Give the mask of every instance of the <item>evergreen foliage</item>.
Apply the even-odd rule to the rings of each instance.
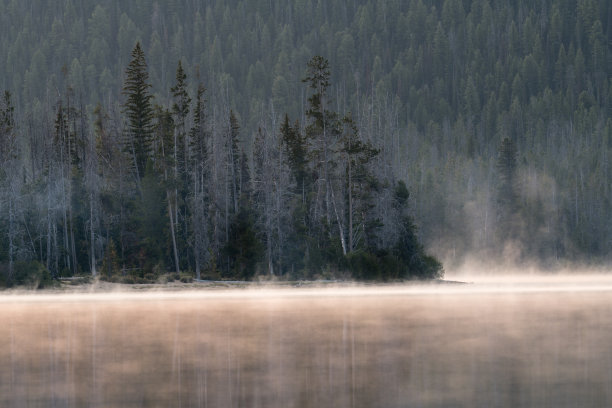
[[[295,192],[301,192],[303,197],[306,191],[311,187],[307,184],[308,180],[307,161],[307,152],[306,141],[300,131],[299,122],[292,126],[290,123],[289,117],[286,113],[280,129],[281,137],[287,160],[291,172],[295,187]]]
[[[127,120],[127,131],[126,150],[132,154],[135,167],[138,177],[144,177],[145,168],[151,152],[152,135],[154,124],[154,112],[151,100],[153,97],[148,89],[152,86],[148,83],[149,77],[145,59],[145,55],[139,43],[137,43],[132,52],[132,58],[125,72],[126,77],[123,89],[123,94],[127,97],[124,106],[124,110]]]
[[[499,148],[497,166],[499,181],[497,196],[498,204],[501,210],[512,213],[517,210],[517,202],[518,198],[517,193],[517,153],[516,146],[512,140],[508,138],[504,138]]]
[[[181,61],[179,60],[176,73],[176,84],[171,90],[174,101],[172,109],[174,114],[182,121],[184,122],[189,112],[191,100],[189,96],[186,82],[187,76],[183,69]]]
[[[369,280],[376,279],[436,278],[441,275],[442,265],[426,255],[407,210],[407,187],[400,181],[397,191],[399,225],[397,242],[391,247],[380,246],[379,229],[366,227],[367,223],[378,223],[373,191],[381,188],[373,172],[374,160],[380,151],[360,138],[357,126],[349,114],[344,116],[328,108],[327,92],[330,75],[327,59],[317,56],[308,64],[309,73],[306,79],[312,90],[307,111],[308,125],[302,130],[297,123],[291,127],[288,114],[272,136],[260,129],[250,159],[240,139],[240,126],[233,110],[229,110],[225,131],[209,135],[203,86],[199,85],[190,132],[185,131],[191,101],[187,92],[185,74],[180,63],[177,69],[177,83],[171,90],[174,100],[172,111],[157,106],[153,117],[149,113],[152,97],[147,93],[146,68],[142,51],[137,44],[127,72],[125,114],[130,125],[132,151],[113,150],[106,124],[107,118],[99,106],[95,112],[94,131],[88,143],[85,128],[77,125],[84,112],[60,101],[55,122],[54,160],[49,165],[57,167],[64,204],[58,223],[63,233],[63,245],[54,259],[51,255],[57,235],[48,228],[47,245],[48,266],[37,269],[65,274],[79,273],[89,265],[94,276],[100,263],[103,278],[128,282],[142,282],[154,279],[173,264],[175,275],[189,280],[182,271],[195,269],[196,277],[219,275],[224,278],[249,280],[262,273],[267,263],[268,273],[293,278],[338,276]],[[145,166],[138,178],[126,177],[121,170],[134,154]],[[96,257],[95,228],[106,229],[106,248]],[[117,164],[119,176],[98,167],[99,160]],[[6,273],[5,282],[25,283],[21,274]],[[118,205],[99,185],[104,180],[110,195],[117,188],[120,199]],[[100,210],[105,213],[103,226],[96,225]],[[7,99],[3,117],[9,117],[11,106]],[[81,224],[90,228],[90,237],[82,233]],[[119,218],[119,229],[112,226],[113,215]],[[5,132],[10,128],[10,119],[3,119]],[[116,250],[115,241],[121,242],[121,254]],[[27,272],[28,280],[40,275]],[[100,194],[100,207],[93,201]],[[293,223],[284,223],[288,216],[293,218]],[[118,160],[114,155],[124,155],[124,161]],[[255,167],[255,178],[251,174],[251,166]],[[95,184],[86,187],[85,179]],[[10,241],[9,250],[17,245]]]
[[[3,101],[1,190],[0,260],[14,272],[15,261],[38,259],[56,276],[89,271],[104,259],[111,238],[114,243],[119,274],[138,267],[140,190],[149,159],[153,161],[153,177],[162,182],[161,199],[165,205],[161,222],[167,234],[161,270],[178,261],[180,270],[228,271],[223,251],[244,190],[251,199],[256,236],[264,248],[258,273],[307,275],[345,268],[349,258],[399,263],[395,249],[408,215],[419,227],[417,236],[422,244],[455,265],[467,255],[490,260],[508,240],[518,249],[508,261],[537,261],[548,267],[568,261],[609,262],[612,245],[612,165],[611,3],[603,0],[545,0],[541,2],[496,2],[489,0],[426,0],[405,2],[374,0],[305,2],[301,0],[258,2],[239,0],[196,2],[160,0],[153,9],[137,2],[63,1],[61,5],[34,0],[26,8],[18,0],[1,0],[0,88],[11,90],[10,105]],[[173,116],[169,156],[164,157],[167,178],[160,173],[154,101]],[[516,146],[514,182],[506,183],[509,168],[497,164],[506,138]],[[236,150],[229,159],[230,110],[240,128]],[[397,185],[402,180],[410,190],[406,210],[398,208]],[[355,139],[379,152],[359,165],[370,154],[350,153]],[[351,111],[356,132],[342,119]],[[173,230],[177,249],[171,247]]]

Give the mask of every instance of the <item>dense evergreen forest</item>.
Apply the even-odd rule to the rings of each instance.
[[[555,266],[567,261],[609,262],[612,243],[611,139],[612,87],[612,5],[603,0],[544,0],[539,2],[484,0],[359,0],[221,1],[169,0],[151,1],[33,0],[29,2],[1,0],[0,88],[11,92],[2,101],[2,185],[0,258],[6,269],[33,267],[33,259],[55,276],[100,271],[138,270],[141,276],[177,269],[227,277],[261,274],[322,276],[331,270],[374,278],[386,268],[389,278],[440,268],[434,259],[426,256],[416,238],[451,267],[470,257]],[[133,85],[130,73],[137,41],[146,60],[145,98],[151,104],[141,132],[132,128]],[[315,80],[314,55],[325,56],[317,65],[329,78]],[[192,166],[195,152],[210,158],[199,170]],[[416,268],[400,253],[419,254]],[[208,142],[194,145],[199,136]]]

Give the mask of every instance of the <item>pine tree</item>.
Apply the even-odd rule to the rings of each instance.
[[[230,240],[227,244],[227,249],[233,252],[232,260],[234,272],[237,276],[246,279],[250,279],[254,276],[257,266],[263,257],[263,246],[260,238],[261,232],[256,229],[255,222],[257,218],[257,210],[255,206],[251,190],[251,176],[249,167],[247,157],[244,151],[240,149],[239,154],[240,156],[238,166],[239,177],[238,186],[239,190],[238,211],[234,216],[230,228]]]
[[[351,252],[356,249],[361,241],[365,239],[367,215],[371,208],[371,186],[373,180],[368,168],[369,162],[380,152],[369,143],[360,140],[358,129],[351,116],[347,115],[343,118],[344,128],[342,139],[343,146],[341,150],[345,157],[347,214],[348,222],[348,243],[347,252]]]
[[[309,216],[310,212],[312,180],[309,170],[308,149],[306,137],[302,134],[298,121],[292,126],[289,121],[289,116],[285,115],[280,131],[284,159],[291,172],[289,191],[292,193],[289,200],[290,204],[286,237],[281,244],[283,248],[284,259],[293,277],[296,271],[301,271],[309,260],[312,251],[308,250],[309,242],[309,227],[310,223]]]
[[[132,52],[132,59],[125,72],[126,76],[122,94],[126,95],[127,99],[123,106],[128,121],[127,126],[127,139],[125,149],[132,155],[135,169],[138,179],[143,178],[146,163],[150,156],[153,131],[154,127],[154,112],[152,104],[153,97],[148,90],[151,86],[148,82],[148,77],[147,66],[144,53],[138,42]]]
[[[201,270],[209,258],[208,216],[209,196],[208,190],[209,176],[209,145],[210,133],[207,126],[205,95],[205,88],[201,83],[198,87],[194,112],[194,125],[190,132],[189,154],[191,194],[190,207],[191,235],[195,266],[196,279],[201,279]]]
[[[517,204],[516,179],[517,160],[516,162],[517,151],[516,146],[513,140],[509,138],[504,138],[499,148],[498,154],[497,167],[499,179],[497,201],[501,208],[505,211],[515,212]]]
[[[189,113],[191,100],[187,90],[187,85],[186,81],[187,77],[180,60],[179,60],[176,73],[176,82],[175,86],[171,88],[171,90],[174,100],[172,108],[173,113],[178,119],[184,120]]]
[[[16,172],[16,163],[18,147],[16,141],[14,114],[14,109],[10,92],[5,91],[3,100],[0,103],[0,187],[2,194],[2,201],[7,210],[7,249],[8,261],[7,282],[11,283],[14,277],[14,266],[17,250],[17,238],[18,234],[17,221],[17,213],[18,209],[17,200],[18,196],[17,192],[18,188],[16,184],[19,181]]]
[[[190,108],[191,99],[187,90],[187,76],[183,69],[181,61],[179,60],[176,72],[176,85],[170,89],[173,97],[172,114],[174,119],[173,142],[172,151],[174,163],[171,180],[173,185],[171,193],[169,207],[174,212],[170,215],[174,230],[173,235],[180,244],[179,246],[184,247],[183,243],[187,242],[188,220],[186,215],[187,209],[187,193],[189,180],[188,169],[189,144],[188,135],[186,129],[186,123]]]
[[[0,110],[0,157],[4,163],[12,158],[16,158],[15,153],[16,146],[15,145],[16,140],[14,134],[15,127],[14,112],[14,107],[12,103],[12,96],[9,91],[5,91]]]
[[[169,224],[172,241],[173,255],[175,270],[177,274],[180,272],[177,242],[176,226],[177,222],[176,217],[176,173],[171,170],[176,168],[176,157],[173,153],[175,144],[173,138],[175,126],[171,113],[167,110],[157,109],[156,115],[157,119],[157,124],[155,130],[155,143],[157,147],[155,163],[159,172],[162,176],[166,193],[166,201]]]
[[[191,99],[187,90],[187,85],[186,81],[187,77],[183,69],[181,61],[179,60],[176,73],[176,82],[175,86],[171,88],[173,99],[172,112],[174,117],[175,127],[174,153],[175,159],[175,172],[181,172],[186,169],[186,164],[189,148],[189,144],[186,135],[186,122],[190,107]],[[177,173],[175,177],[179,178]]]
[[[71,89],[68,89],[66,103],[59,102],[55,124],[55,131],[54,142],[56,162],[58,166],[61,195],[61,204],[63,223],[64,266],[69,274],[77,273],[77,259],[75,237],[75,220],[73,210],[73,204],[79,200],[78,196],[79,178],[81,174],[79,167],[79,160],[77,152],[76,117],[81,113],[76,111],[71,104]]]
[[[240,179],[240,150],[238,146],[240,126],[234,113],[231,109],[229,117],[229,125],[227,131],[226,145],[228,174],[230,189],[230,194],[233,204],[233,214],[237,213],[238,209],[240,194],[239,190],[241,186]]]
[[[305,200],[306,192],[309,187],[307,166],[308,166],[306,141],[299,129],[299,124],[297,123],[293,126],[290,124],[288,115],[286,113],[280,130],[283,147],[286,152],[286,159],[292,174],[293,181],[295,182],[295,192],[301,196],[303,201]]]
[[[101,272],[108,280],[114,275],[119,274],[119,266],[117,253],[114,242],[111,237],[107,244],[106,249],[103,260]]]
[[[310,144],[310,150],[311,162],[317,175],[315,181],[316,199],[314,205],[313,222],[319,222],[319,207],[324,214],[325,227],[330,227],[334,219],[337,225],[343,255],[347,253],[345,234],[336,199],[332,171],[336,164],[334,159],[335,151],[335,145],[338,141],[340,134],[340,127],[337,113],[327,109],[328,102],[327,97],[327,92],[330,85],[330,73],[328,60],[320,56],[315,56],[308,63],[308,74],[302,81],[308,83],[313,92],[308,99],[309,106],[306,112],[309,122],[306,128],[306,135]]]
[[[409,192],[406,185],[403,181],[398,181],[394,190],[395,205],[398,216],[397,222],[399,229],[399,236],[393,251],[402,264],[403,269],[398,277],[403,278],[408,278],[431,279],[440,278],[443,274],[443,268],[441,263],[436,259],[426,253],[417,236],[417,229],[412,218],[408,213],[408,204]]]
[[[263,249],[254,227],[254,215],[252,209],[248,206],[241,206],[231,223],[229,234],[229,239],[225,246],[224,251],[229,261],[229,271],[233,277],[247,280],[252,278],[255,274],[257,265],[261,260],[263,253]]]
[[[516,159],[517,153],[516,145],[512,139],[508,138],[504,138],[499,148],[497,164],[497,168],[499,183],[497,187],[497,226],[498,238],[502,244],[509,237],[516,237],[518,233],[516,220],[519,208],[517,189],[517,176],[516,178],[517,163]]]

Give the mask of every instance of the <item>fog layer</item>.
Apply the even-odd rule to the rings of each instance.
[[[299,290],[215,292],[50,296],[45,299],[29,296],[4,296],[0,313],[0,406],[209,406],[389,407],[418,406],[438,407],[609,406],[612,402],[612,316],[611,279],[578,281],[572,280],[553,282],[485,283]]]

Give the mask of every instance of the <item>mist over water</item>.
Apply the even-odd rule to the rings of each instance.
[[[118,407],[223,407],[242,406],[265,407],[532,407],[599,407],[612,405],[612,278],[606,276],[584,275],[512,278],[462,277],[471,284],[444,284],[373,286],[334,288],[63,295],[8,295],[0,297],[0,407]]]

